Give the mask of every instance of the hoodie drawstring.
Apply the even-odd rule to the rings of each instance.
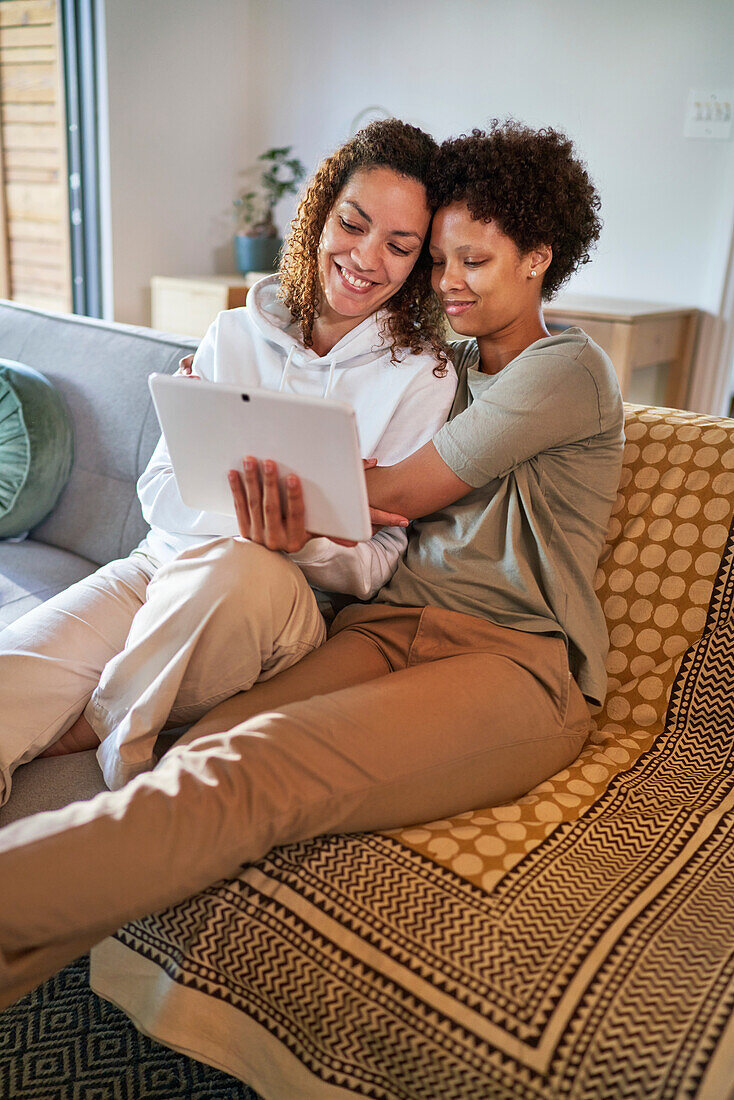
[[[278,389],[278,393],[284,391],[288,374],[292,359],[296,350],[296,346],[292,346],[289,352],[284,365]],[[323,399],[328,397],[330,391],[333,383],[334,375],[337,359],[335,357],[330,360],[329,372],[325,388],[322,394]]]
[[[329,373],[325,389],[323,395],[324,398],[328,397],[332,385],[336,363],[336,359],[335,357],[331,359]]]
[[[278,392],[282,392],[284,389],[288,372],[295,350],[295,345],[290,348],[282,373],[280,383],[278,388]]]

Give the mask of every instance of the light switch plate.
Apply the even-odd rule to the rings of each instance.
[[[690,91],[687,104],[684,131],[685,138],[725,140],[732,136],[732,105],[734,101],[734,89],[714,90],[694,90]]]

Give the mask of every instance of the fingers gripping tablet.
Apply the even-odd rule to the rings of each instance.
[[[200,381],[194,386],[185,377],[154,374],[148,379],[154,403],[168,449],[181,497],[188,506],[217,514],[234,515],[234,506],[228,479],[229,469],[240,469],[244,455],[276,461],[282,489],[289,472],[301,477],[308,530],[354,541],[370,538],[372,532],[354,410],[346,404],[332,400],[277,393],[259,389],[244,391],[239,387]]]

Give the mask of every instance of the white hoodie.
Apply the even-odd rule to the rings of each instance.
[[[377,459],[379,465],[394,465],[430,440],[447,418],[457,382],[452,366],[442,379],[432,374],[437,362],[432,353],[415,354],[405,351],[397,365],[391,361],[389,340],[381,338],[382,311],[372,315],[341,339],[327,356],[321,357],[303,346],[299,326],[278,296],[279,278],[276,274],[260,281],[249,291],[246,306],[221,312],[208,330],[194,357],[194,373],[211,381],[332,398],[349,403],[355,410],[362,457]],[[163,437],[137,485],[143,513],[152,530],[142,546],[163,564],[184,550],[216,537],[238,534],[235,518],[190,509],[180,498]],[[404,528],[383,528],[369,540],[348,549],[323,538],[313,539],[292,557],[313,587],[368,599],[391,578],[408,539]]]

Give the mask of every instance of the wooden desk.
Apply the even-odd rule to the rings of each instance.
[[[685,404],[698,318],[698,309],[620,299],[566,295],[557,298],[544,308],[545,323],[551,332],[557,332],[571,326],[579,326],[608,353],[615,368],[625,400],[643,404],[661,404],[667,407],[684,408]]]
[[[261,273],[253,273],[245,277],[238,275],[227,275],[191,277],[153,276],[151,280],[151,322],[153,329],[196,337],[202,337],[217,314],[223,310],[244,305],[249,287],[261,277]]]

